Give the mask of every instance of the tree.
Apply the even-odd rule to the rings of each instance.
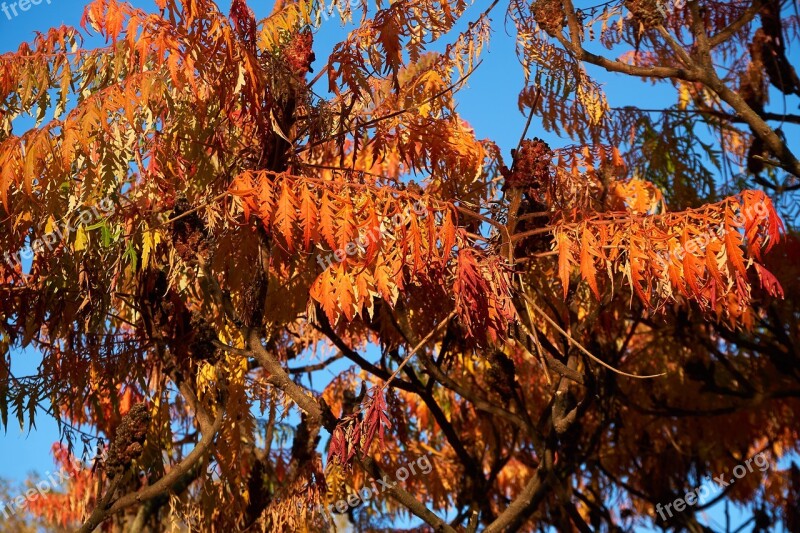
[[[54,523],[91,530],[162,531],[178,524],[205,531],[320,531],[344,513],[364,531],[412,514],[436,531],[629,530],[640,524],[703,532],[697,517],[710,503],[685,496],[709,476],[730,480],[713,499],[743,504],[756,530],[800,524],[798,468],[779,469],[777,460],[798,448],[796,416],[800,394],[798,239],[793,227],[800,166],[779,126],[800,121],[770,99],[800,96],[800,82],[788,59],[799,24],[788,3],[629,0],[576,10],[571,1],[493,2],[478,12],[463,2],[319,3],[278,1],[269,17],[258,21],[244,0],[234,0],[228,16],[209,0],[159,0],[156,14],[113,0],[95,0],[85,10],[82,29],[54,28],[2,58],[0,155],[2,339],[5,352],[0,413],[6,427],[10,409],[23,428],[43,402],[60,422],[66,443],[56,456],[75,471],[64,489],[38,496],[30,511]],[[476,68],[501,10],[516,30],[519,58],[528,80],[518,99],[523,113],[566,140],[555,148],[525,132],[509,160],[491,140],[480,140],[456,112],[457,94]],[[590,67],[675,86],[676,104],[666,109],[611,108]],[[331,9],[361,20],[311,81],[314,30]],[[29,345],[44,354],[37,376],[11,376],[10,350]],[[83,44],[83,32],[101,34],[107,45],[95,49]],[[15,120],[35,116],[36,125],[17,136]],[[329,97],[313,89],[321,76],[328,79]],[[78,440],[84,440],[84,462],[76,466]],[[99,459],[88,460],[100,436]]]

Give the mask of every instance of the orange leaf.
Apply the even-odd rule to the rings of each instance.
[[[310,251],[311,247],[311,242],[317,234],[317,210],[316,197],[311,192],[307,184],[303,184],[300,194],[300,219],[302,223],[303,235],[303,242],[305,250]]]
[[[297,201],[288,180],[283,180],[281,194],[275,215],[275,225],[286,241],[287,245],[292,252],[294,248],[292,235],[297,219]]]
[[[584,226],[582,234],[581,244],[580,265],[582,278],[587,281],[596,298],[601,299],[596,277],[596,271],[594,255],[596,253],[597,243],[588,226]]]
[[[742,241],[742,237],[735,226],[733,224],[726,221],[724,241],[727,255],[729,260],[733,266],[735,270],[743,274],[745,273],[746,269],[744,262],[744,253],[741,247]]]
[[[335,281],[333,277],[332,269],[325,269],[317,278],[310,289],[310,296],[316,301],[320,303],[330,323],[335,324],[339,315],[335,289],[336,289]]]
[[[697,296],[701,293],[700,282],[700,263],[695,256],[687,251],[684,255],[682,264],[683,268],[683,277],[692,292],[693,296]]]
[[[260,181],[258,191],[258,198],[259,208],[258,206],[259,217],[264,221],[265,225],[269,225],[270,223],[274,206],[274,189],[272,181],[264,175]]]
[[[381,248],[382,236],[380,222],[377,215],[377,210],[371,199],[368,199],[363,210],[366,214],[366,219],[364,224],[361,229],[363,239],[366,243],[365,262],[368,264],[374,260]]]
[[[452,208],[447,208],[444,213],[442,224],[440,230],[440,238],[442,249],[442,257],[441,261],[443,265],[449,261],[451,252],[455,245],[456,239],[456,225],[455,214]]]
[[[573,260],[570,241],[566,234],[562,232],[559,232],[555,235],[556,239],[556,247],[558,254],[558,273],[562,284],[565,300],[569,289],[570,271]]]
[[[349,272],[345,271],[341,263],[338,268],[338,282],[336,286],[336,294],[340,308],[346,317],[348,321],[352,321],[354,314],[354,305],[355,301],[354,296],[354,287]]]
[[[388,265],[384,263],[380,263],[375,269],[374,273],[376,288],[385,301],[393,305],[396,301],[399,294],[398,288],[393,278],[393,273]]]
[[[342,204],[337,217],[336,232],[336,243],[339,249],[345,251],[350,243],[354,243],[355,232],[354,215],[354,210],[352,200],[346,195],[342,200]]]
[[[337,248],[336,243],[335,217],[334,213],[337,208],[334,200],[330,195],[328,191],[323,190],[319,214],[319,220],[320,226],[319,230],[329,247],[334,250]]]

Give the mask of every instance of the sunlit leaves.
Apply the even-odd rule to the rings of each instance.
[[[740,195],[700,209],[657,215],[638,215],[636,210],[626,214],[613,212],[591,216],[581,222],[558,224],[554,232],[554,246],[558,256],[558,269],[565,297],[575,255],[579,253],[581,275],[599,298],[597,271],[607,271],[610,275],[609,283],[619,282],[613,273],[620,273],[642,302],[653,309],[661,309],[670,301],[690,300],[733,325],[749,325],[750,318],[746,309],[750,302],[751,288],[747,272],[752,265],[773,295],[781,292],[774,279],[759,262],[763,248],[767,249],[780,239],[783,226],[769,198],[759,191],[745,191]],[[733,311],[730,306],[731,296],[738,304]]]
[[[321,304],[330,321],[335,323],[341,312],[349,321],[365,309],[372,310],[372,297],[379,295],[393,305],[407,278],[416,282],[447,275],[446,270],[458,238],[457,221],[453,206],[428,196],[398,191],[390,187],[373,187],[360,184],[264,172],[246,172],[237,177],[231,187],[231,193],[240,198],[243,212],[256,214],[267,229],[280,237],[279,242],[290,251],[301,241],[306,252],[315,253],[323,270],[310,289],[310,296]],[[277,201],[273,201],[271,191],[278,190]]]
[[[298,216],[297,214],[298,202],[291,185],[288,180],[284,180],[281,187],[281,192],[277,204],[275,214],[275,226],[278,232],[283,236],[284,240],[290,251],[294,251],[294,240],[295,226]]]

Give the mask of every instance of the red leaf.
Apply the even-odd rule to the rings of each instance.
[[[387,414],[387,407],[382,389],[373,388],[371,397],[362,423],[365,427],[364,434],[364,439],[362,449],[366,452],[368,452],[376,434],[379,436],[381,450],[385,449],[384,435],[385,429],[391,428],[391,423]]]
[[[333,431],[329,445],[329,450],[327,460],[329,463],[333,458],[337,458],[341,464],[346,464],[346,447],[347,449],[345,434],[344,430],[340,424]]]
[[[783,299],[784,297],[784,292],[782,286],[774,275],[765,268],[759,264],[755,263],[757,274],[758,274],[761,286],[769,295]]]

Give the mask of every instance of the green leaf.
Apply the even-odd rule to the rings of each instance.
[[[133,247],[131,242],[129,242],[124,253],[123,257],[128,260],[131,265],[133,270],[135,271],[137,267],[138,263],[138,256],[135,249]]]

